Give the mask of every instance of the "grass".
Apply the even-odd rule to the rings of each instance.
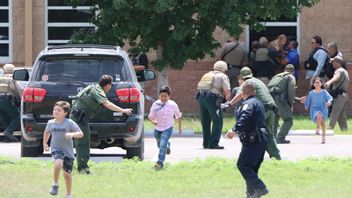
[[[308,115],[294,115],[294,118],[292,130],[297,130],[304,129],[313,130],[317,127],[316,126],[310,119]],[[182,125],[183,129],[187,129],[195,131],[197,133],[201,133],[202,129],[200,121],[200,116],[186,116],[182,118]],[[235,122],[235,118],[233,116],[227,115],[224,117],[223,132],[225,132],[232,128]],[[153,124],[146,119],[144,123],[145,129],[146,130],[150,131],[154,129],[154,128]],[[338,125],[337,123],[334,130],[335,134],[346,134],[351,135],[352,131],[346,132],[341,132]],[[348,120],[348,126],[352,126],[352,118],[351,118],[349,119]],[[178,127],[175,123],[175,129],[178,129]],[[326,122],[327,126],[329,122],[329,120],[328,119]],[[279,122],[282,123],[282,121]]]
[[[221,158],[211,158],[204,160],[197,160],[190,162],[181,162],[177,164],[167,164],[164,170],[158,171],[154,170],[152,162],[142,162],[134,160],[125,160],[120,163],[110,162],[90,163],[94,175],[78,175],[74,170],[73,177],[73,193],[74,197],[94,198],[99,197],[109,198],[118,197],[150,197],[154,198],[163,197],[201,197],[210,198],[245,197],[245,183],[235,165],[235,161]],[[304,197],[315,198],[343,198],[351,197],[352,191],[352,159],[321,158],[323,159],[309,159],[297,162],[269,160],[264,161],[260,170],[260,177],[266,184],[271,193],[265,197],[291,198]],[[0,156],[0,182],[1,186],[0,197],[16,198],[39,197],[50,197],[48,192],[52,181],[52,162],[27,159],[14,159]],[[63,197],[65,192],[63,177],[60,177],[59,197]]]

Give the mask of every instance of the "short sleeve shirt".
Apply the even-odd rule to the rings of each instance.
[[[66,133],[75,132],[81,131],[81,130],[77,124],[72,120],[67,118],[66,118],[60,123],[56,123],[54,119],[49,120],[46,126],[45,131],[49,132],[51,135],[51,151],[60,151],[64,153],[64,155],[72,159],[74,159],[73,146],[73,140],[71,139],[66,139],[65,136]]]
[[[228,76],[221,72],[216,72],[213,83],[212,84],[212,88],[210,90],[211,92],[219,95],[224,96],[224,90],[230,90],[230,85]]]
[[[83,90],[81,91],[84,92],[88,90],[86,89],[90,89],[86,95],[85,97],[83,93],[73,106],[72,109],[82,109],[82,108],[86,110],[88,115],[91,117],[95,115],[95,114],[99,109],[101,104],[102,104],[108,101],[108,99],[103,89],[98,85],[90,85],[90,87],[87,87]],[[78,95],[79,95],[82,93],[80,92]]]
[[[108,99],[105,92],[104,91],[101,86],[97,85],[95,85],[88,94],[88,96],[90,96],[95,99],[98,104],[100,104],[104,103],[108,101]]]

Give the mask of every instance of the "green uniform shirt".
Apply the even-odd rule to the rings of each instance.
[[[243,88],[246,83],[251,83],[255,86],[256,92],[256,98],[264,104],[275,104],[275,103],[271,95],[270,94],[268,89],[264,83],[260,80],[256,78],[252,77],[245,80],[245,83],[242,84],[240,88],[240,92],[243,92]]]
[[[96,114],[100,107],[100,105],[108,101],[108,99],[103,89],[98,85],[89,85],[84,89],[80,92],[77,94],[78,98],[76,102],[73,105],[72,109],[83,110],[85,110],[86,116],[90,118],[90,119]]]

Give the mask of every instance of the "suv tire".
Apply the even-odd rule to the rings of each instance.
[[[141,142],[140,147],[132,147],[126,148],[126,155],[127,159],[131,159],[138,156],[139,160],[144,160],[144,130],[142,130]]]
[[[23,139],[25,138],[21,138],[21,157],[36,157],[42,154],[43,154],[43,147],[42,145],[35,147],[29,147],[23,146],[26,144],[26,140]]]

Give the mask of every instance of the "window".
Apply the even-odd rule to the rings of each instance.
[[[0,3],[0,63],[6,63],[11,62],[12,48],[11,34],[12,28],[11,30],[12,10],[12,0],[1,0]]]
[[[42,60],[39,64],[39,70],[38,74],[34,77],[37,81],[74,83],[75,82],[96,82],[103,74],[108,74],[114,77],[114,82],[125,81],[131,78],[125,68],[123,68],[127,66],[124,63],[123,59],[114,57],[96,56],[81,57],[73,56],[53,56]]]
[[[265,36],[269,41],[269,42],[276,39],[280,34],[284,34],[288,37],[288,41],[295,40],[299,41],[299,15],[297,18],[291,19],[284,17],[282,17],[276,21],[269,21],[263,22],[266,27],[264,31],[257,32],[253,30],[249,30],[249,28],[248,27],[246,31],[247,33],[247,39],[246,45],[247,43],[247,49],[249,49],[252,41],[257,40],[262,36]],[[263,21],[261,20],[259,19],[259,21]]]
[[[89,31],[95,28],[95,26],[89,22],[92,15],[90,8],[92,4],[89,0],[75,8],[66,3],[66,0],[47,0],[46,13],[46,22],[47,26],[46,31],[46,45],[54,45],[65,44],[69,42],[71,36],[76,32]]]

